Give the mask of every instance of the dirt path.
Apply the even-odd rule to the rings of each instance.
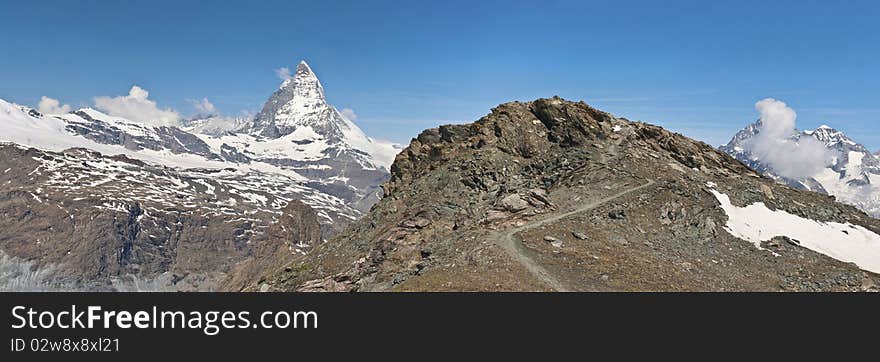
[[[594,209],[606,203],[626,195],[654,185],[655,181],[649,181],[643,185],[631,188],[610,196],[581,206],[571,211],[526,224],[503,232],[495,236],[498,243],[506,252],[529,271],[534,276],[554,290],[560,292],[567,292],[572,291],[556,278],[549,273],[545,268],[535,262],[530,255],[531,251],[527,250],[523,244],[521,239],[517,234],[540,227],[547,224],[552,223],[576,214]]]

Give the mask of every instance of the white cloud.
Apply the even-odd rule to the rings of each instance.
[[[753,154],[771,167],[781,175],[788,178],[797,179],[813,176],[832,162],[835,155],[819,141],[811,137],[796,137],[796,112],[783,102],[770,98],[756,102],[755,107],[760,114],[761,126],[760,133],[747,144]]]
[[[61,105],[59,101],[45,96],[42,96],[38,104],[38,111],[43,114],[64,114],[70,112],[71,108],[68,104]]]
[[[344,108],[339,112],[343,115],[342,116],[349,120],[353,122],[357,120],[357,114],[352,109],[348,108]]]
[[[155,126],[174,126],[178,124],[181,117],[179,113],[171,109],[160,109],[157,105],[155,101],[148,99],[149,92],[144,89],[134,85],[130,90],[128,95],[115,97],[95,97],[95,106],[100,110],[111,115]]]
[[[214,115],[218,113],[214,105],[206,97],[201,100],[189,100],[200,114],[207,115]]]
[[[282,67],[280,68],[275,70],[276,75],[282,80],[288,80],[292,77],[290,68],[286,67]]]

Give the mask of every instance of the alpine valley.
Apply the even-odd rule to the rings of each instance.
[[[0,290],[217,290],[245,271],[269,236],[283,237],[287,253],[306,253],[310,248],[362,216],[381,196],[380,184],[389,178],[389,168],[400,146],[371,139],[326,101],[321,83],[305,61],[300,63],[294,75],[283,82],[254,119],[221,120],[215,115],[185,120],[176,126],[151,126],[86,108],[63,114],[41,114],[38,110],[0,100],[0,284]]]

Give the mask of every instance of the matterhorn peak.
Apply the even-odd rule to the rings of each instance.
[[[301,60],[298,65],[297,68],[297,73],[303,72],[304,73],[312,73],[311,69],[305,60]]]
[[[325,104],[326,102],[322,85],[315,74],[306,62],[303,59],[298,65],[295,73],[288,86],[292,86],[294,93],[294,98],[298,98],[305,103],[316,103]]]
[[[284,138],[281,142],[291,142],[298,145],[309,145],[310,149],[332,150],[337,158],[343,153],[349,152],[365,167],[373,168],[380,167],[389,167],[398,150],[389,143],[379,143],[367,137],[359,127],[345,117],[335,108],[326,102],[323,88],[312,68],[304,61],[300,61],[296,70],[268,100],[261,111],[256,117],[247,133],[273,140]]]
[[[253,122],[252,132],[270,138],[278,138],[289,134],[305,125],[315,125],[329,119],[328,115],[332,109],[326,102],[323,87],[310,66],[303,60],[298,64],[295,73],[286,78],[279,88],[271,96]]]
[[[284,80],[279,88],[280,89],[288,88],[305,89],[315,89],[319,90],[321,99],[323,96],[323,89],[317,77],[305,60],[301,60],[298,65],[293,75],[288,75]]]

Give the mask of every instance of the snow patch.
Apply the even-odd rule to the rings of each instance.
[[[754,244],[757,248],[761,249],[761,242],[768,241],[777,236],[785,236],[799,242],[799,245],[814,251],[841,261],[854,263],[864,270],[880,273],[880,235],[860,226],[849,223],[821,222],[805,218],[780,210],[771,210],[765,204],[760,202],[744,207],[735,207],[728,196],[713,189],[710,191],[720,203],[728,218],[725,228],[731,235]]]

